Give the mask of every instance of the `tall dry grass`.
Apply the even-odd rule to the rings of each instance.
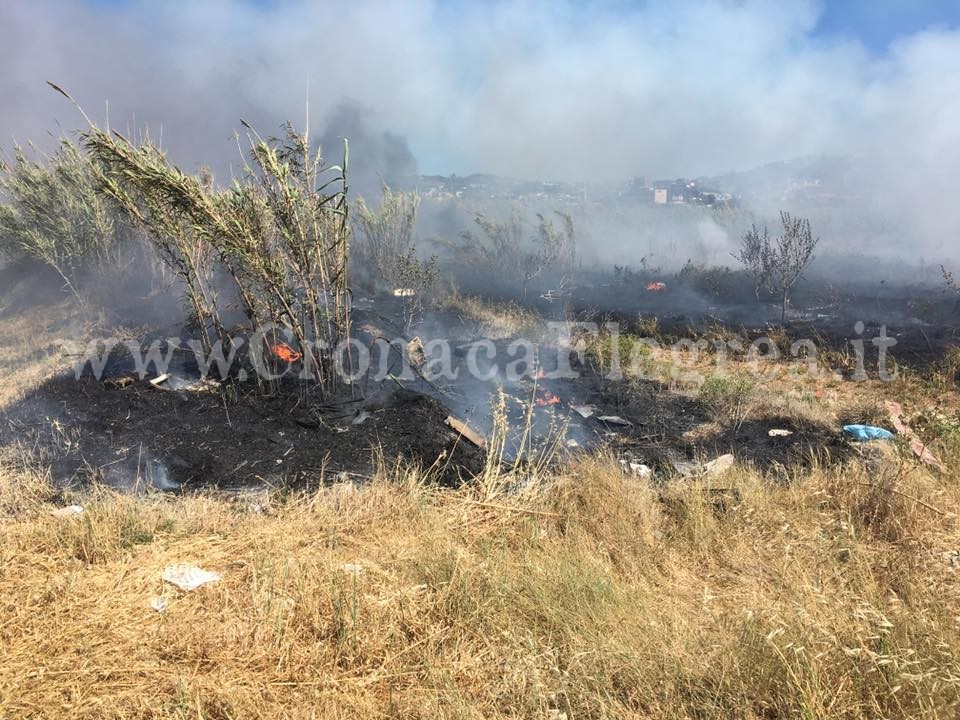
[[[720,503],[704,484],[678,484],[660,492],[626,477],[602,457],[517,493],[492,498],[478,490],[443,491],[424,484],[416,471],[392,469],[368,486],[337,485],[315,494],[229,498],[119,495],[100,489],[81,499],[87,511],[77,518],[54,518],[40,477],[27,493],[11,475],[3,475],[0,527],[0,706],[9,717],[477,717],[851,717],[955,717],[960,705],[960,641],[955,516],[958,494],[955,478],[936,478],[922,471],[869,473],[861,468],[820,468],[787,487],[769,485],[748,469],[738,468],[721,481],[740,490],[740,502]],[[186,595],[160,583],[163,567],[185,561],[222,573],[223,581]],[[147,604],[154,595],[166,596],[169,609],[159,614]]]

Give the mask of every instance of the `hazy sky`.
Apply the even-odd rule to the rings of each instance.
[[[920,162],[937,161],[945,150],[955,160],[960,122],[960,10],[956,2],[896,2],[892,0],[731,2],[431,2],[427,0],[326,2],[136,2],[124,0],[5,0],[0,7],[0,138],[24,141],[62,125],[75,128],[79,117],[43,83],[50,78],[70,90],[91,113],[102,117],[107,100],[113,125],[149,124],[183,163],[231,157],[231,135],[241,115],[272,129],[284,118],[302,119],[308,85],[314,125],[346,99],[362,109],[372,125],[406,136],[424,172],[479,171],[552,178],[705,175],[811,153],[901,153],[908,149]]]

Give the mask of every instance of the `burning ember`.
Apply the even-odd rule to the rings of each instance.
[[[538,398],[535,400],[535,404],[540,407],[552,406],[561,402],[559,397],[547,391],[545,391],[542,398]]]
[[[659,281],[655,281],[647,284],[646,289],[647,291],[656,292],[663,292],[666,288],[666,283]]]
[[[283,342],[279,342],[271,347],[271,352],[278,358],[286,362],[291,363],[299,361],[302,357],[302,354],[298,352],[285,343]]]

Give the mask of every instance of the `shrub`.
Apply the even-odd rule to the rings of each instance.
[[[359,242],[355,245],[357,258],[374,274],[376,283],[391,289],[413,290],[413,294],[404,294],[409,321],[420,306],[423,295],[433,289],[438,279],[436,256],[425,261],[418,258],[414,233],[420,197],[416,192],[394,192],[385,184],[379,211],[372,210],[361,197],[356,203],[354,224],[358,231]]]
[[[4,201],[0,206],[0,253],[10,259],[21,257],[33,258],[53,268],[78,299],[82,299],[78,288],[79,276],[90,269],[114,266],[127,228],[110,201],[97,193],[93,169],[78,147],[68,140],[63,140],[55,153],[42,162],[29,159],[22,148],[15,148],[13,162],[0,160],[0,188]]]
[[[283,137],[264,139],[247,125],[251,161],[244,176],[227,189],[218,189],[207,174],[189,176],[170,164],[161,150],[148,140],[137,144],[93,126],[82,135],[85,147],[95,162],[99,187],[146,229],[166,263],[185,281],[187,303],[194,313],[207,347],[211,346],[211,326],[223,342],[227,339],[213,278],[221,267],[231,278],[248,318],[255,324],[279,323],[289,329],[323,386],[335,381],[329,349],[349,334],[349,306],[347,300],[348,225],[346,144],[343,166],[327,166],[311,148],[307,135],[296,132],[288,123]]]

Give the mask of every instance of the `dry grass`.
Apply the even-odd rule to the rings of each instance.
[[[741,489],[742,503],[719,513],[702,486],[676,486],[660,496],[600,460],[587,462],[574,474],[491,503],[465,492],[437,492],[400,471],[362,488],[338,486],[315,495],[247,501],[213,497],[130,497],[94,490],[80,518],[54,518],[37,487],[17,501],[17,514],[0,519],[0,653],[0,704],[11,717],[644,717],[955,717],[960,705],[958,582],[947,553],[960,547],[954,520],[908,498],[919,498],[935,508],[956,508],[958,484],[917,472],[872,476],[857,470],[818,471],[790,487],[771,487],[740,469],[723,481]],[[161,584],[161,570],[180,561],[222,572],[223,582],[186,595]],[[165,613],[149,608],[149,598],[163,594],[170,602]],[[17,478],[6,475],[2,481],[8,495]]]

